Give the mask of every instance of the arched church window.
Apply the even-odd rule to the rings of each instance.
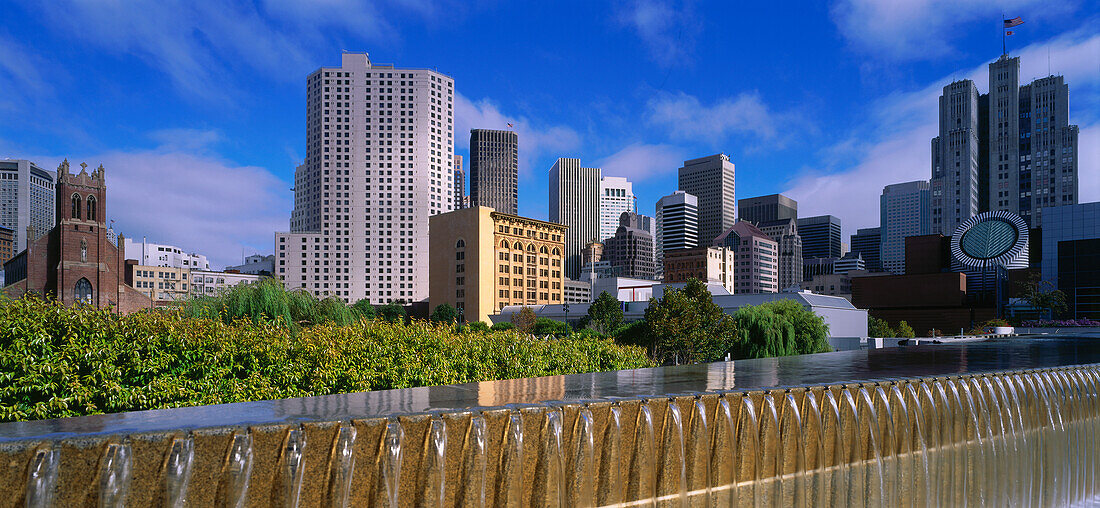
[[[75,285],[74,293],[76,302],[91,305],[93,301],[93,291],[92,286],[86,278],[81,278]]]
[[[97,206],[96,197],[89,195],[87,199],[87,219],[91,221],[97,221]]]
[[[81,219],[81,204],[82,200],[79,195],[74,193],[72,196],[72,203],[71,218],[76,219]]]

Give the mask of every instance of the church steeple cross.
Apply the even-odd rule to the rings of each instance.
[[[82,168],[82,172],[86,170],[87,164],[86,162],[82,162],[80,165]]]

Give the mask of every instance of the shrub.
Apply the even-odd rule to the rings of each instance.
[[[67,308],[54,302],[31,297],[0,302],[0,400],[0,422],[353,392],[644,367],[652,365],[644,350],[578,335],[552,340],[531,340],[519,333],[454,333],[454,327],[416,321],[409,324],[363,320],[346,326],[326,322],[298,330],[279,320],[256,322],[243,318],[228,323],[220,319],[192,318],[182,311],[142,312],[121,316],[88,307]]]
[[[738,340],[731,353],[734,358],[760,358],[826,352],[832,350],[827,341],[827,327],[821,317],[814,314],[796,302],[788,300],[779,300],[756,306],[743,306],[735,312]]]
[[[351,306],[353,312],[357,314],[362,319],[370,320],[375,318],[376,314],[375,309],[367,299],[361,299]]]
[[[572,329],[567,323],[547,318],[537,318],[529,333],[531,333],[539,336],[550,335],[558,336],[571,334]]]
[[[645,313],[645,339],[653,359],[660,363],[694,363],[720,360],[729,351],[737,337],[734,319],[713,303],[711,294],[704,284],[692,279],[683,289],[668,289],[660,300],[652,299]]]
[[[915,332],[911,326],[904,320],[898,322],[897,329],[897,338],[915,338]]]
[[[455,323],[458,319],[458,310],[453,306],[447,303],[444,303],[436,306],[429,318],[432,322],[441,323]]]
[[[649,348],[652,342],[648,339],[646,321],[636,321],[620,326],[612,335],[615,341],[620,344],[639,346]]]
[[[868,316],[868,336],[876,338],[893,338],[898,336],[896,332],[890,327],[887,321],[872,316]]]
[[[482,321],[473,321],[465,325],[466,330],[470,332],[475,332],[486,333],[490,331],[489,325]]]
[[[511,322],[499,322],[494,324],[488,328],[492,331],[503,331],[515,329],[515,325]]]
[[[403,306],[397,302],[390,302],[377,308],[377,313],[379,317],[387,322],[393,323],[400,322],[404,322],[406,317],[406,312]]]

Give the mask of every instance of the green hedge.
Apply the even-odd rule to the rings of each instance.
[[[283,320],[243,319],[228,323],[221,320],[186,317],[182,312],[144,312],[123,316],[88,308],[68,308],[36,298],[0,301],[0,422],[352,392],[645,367],[653,365],[641,348],[617,345],[611,340],[574,335],[556,340],[532,340],[515,331],[455,333],[453,326],[416,321],[407,324],[360,320],[348,325],[325,323],[299,329]]]

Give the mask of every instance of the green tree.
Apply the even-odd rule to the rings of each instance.
[[[911,326],[904,320],[898,322],[897,329],[897,338],[915,338],[915,332]]]
[[[794,300],[786,299],[769,302],[764,305],[794,326],[794,354],[807,354],[834,351],[828,342],[828,326],[824,321],[824,319]]]
[[[1066,294],[1055,287],[1051,282],[1041,280],[1041,275],[1032,273],[1026,281],[1018,283],[1017,288],[1022,298],[1039,311],[1040,320],[1045,316],[1050,319],[1066,310]]]
[[[589,307],[587,315],[587,326],[592,328],[602,334],[607,334],[612,332],[618,328],[623,322],[623,312],[621,303],[613,296],[608,292],[604,290]]]
[[[736,328],[733,318],[727,314],[713,301],[710,293],[702,282],[691,279],[683,289],[668,289],[660,300],[652,299],[645,313],[645,336],[651,356],[657,362],[667,364],[693,363],[714,361],[722,358],[736,339]],[[631,336],[624,332],[625,337]]]
[[[430,317],[430,321],[438,323],[452,323],[457,321],[458,317],[458,312],[455,307],[447,303],[444,303],[437,306],[433,311]]]
[[[731,355],[735,358],[759,358],[784,356],[796,354],[795,326],[790,321],[779,315],[770,308],[764,305],[740,307],[735,313],[738,341]]]
[[[374,319],[376,314],[374,306],[366,299],[360,299],[352,305],[352,309],[360,318],[369,320]]]
[[[896,331],[892,330],[887,321],[872,316],[868,316],[868,334],[870,337],[881,338],[890,338],[897,337]]]
[[[483,333],[491,331],[489,325],[482,321],[473,321],[465,325],[467,332],[479,332]]]
[[[395,301],[391,301],[377,309],[378,316],[388,322],[403,322],[406,316],[406,311],[402,305]]]
[[[511,321],[515,326],[515,328],[524,333],[529,333],[535,324],[537,318],[533,310],[530,307],[522,306],[519,312],[512,314]]]
[[[534,335],[550,335],[559,336],[571,334],[572,329],[567,323],[547,318],[537,318],[531,330]]]

